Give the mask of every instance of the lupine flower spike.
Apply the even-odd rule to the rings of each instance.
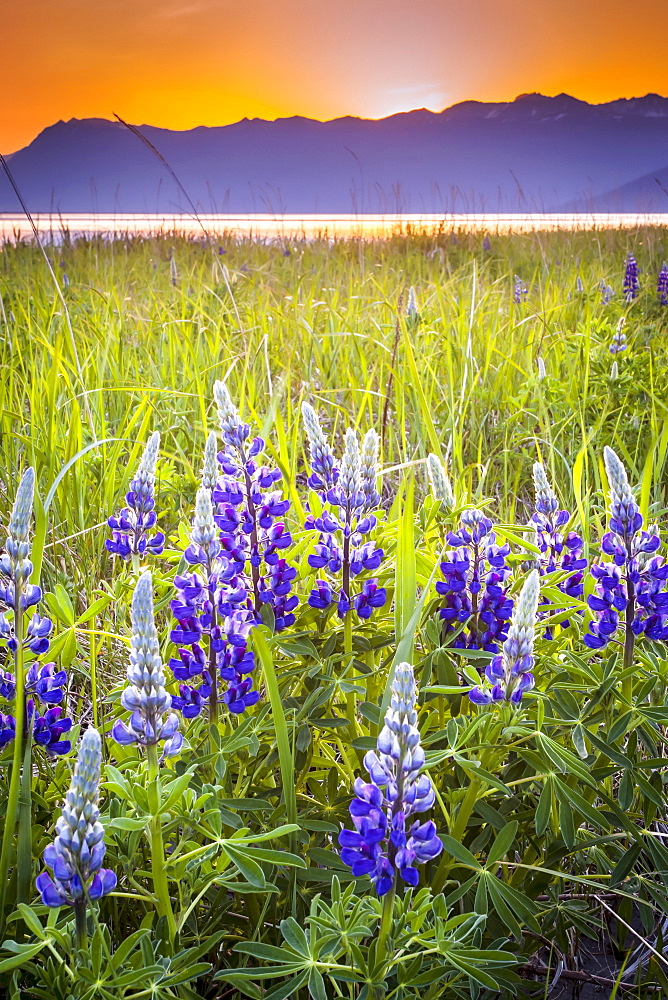
[[[547,376],[544,360],[541,356],[537,356],[538,380],[543,381]]]
[[[431,860],[440,854],[442,846],[433,821],[421,822],[416,816],[431,809],[436,798],[429,777],[423,773],[425,758],[417,725],[417,692],[412,665],[400,662],[396,667],[391,690],[391,703],[385,717],[384,726],[378,737],[376,751],[369,751],[363,760],[371,780],[367,783],[359,776],[354,785],[355,796],[349,808],[354,830],[343,829],[339,835],[342,862],[350,866],[355,877],[369,875],[379,896],[383,896],[395,886],[397,873],[410,887],[419,883],[419,872],[416,865]]]
[[[515,303],[519,304],[527,298],[529,289],[526,283],[516,274],[514,278],[513,295],[513,299]]]
[[[668,305],[668,264],[664,262],[660,270],[657,281],[657,292],[660,305],[664,306]]]
[[[643,529],[643,518],[629,484],[625,468],[614,451],[607,446],[603,452],[610,493],[609,531],[603,536],[601,546],[605,560],[591,566],[591,572],[596,582],[595,592],[588,598],[588,603],[595,616],[583,641],[592,649],[602,649],[616,635],[620,621],[620,613],[624,611],[627,628],[626,643],[627,658],[632,652],[632,636],[644,634],[651,639],[668,639],[668,595],[666,588],[668,569],[663,556],[657,555],[661,542],[657,527],[651,526],[649,531]]]
[[[639,284],[637,262],[634,256],[629,253],[626,260],[623,284],[623,291],[626,302],[631,302],[637,297],[640,285]]]
[[[615,293],[613,288],[603,279],[601,279],[599,286],[601,297],[602,304],[608,304],[613,297]]]
[[[210,489],[204,485],[198,490],[190,545],[183,554],[192,571],[174,579],[178,597],[170,605],[179,625],[171,633],[172,641],[180,645],[177,656],[170,660],[170,667],[180,684],[178,697],[173,697],[171,704],[187,718],[197,717],[208,699],[210,718],[214,722],[218,713],[218,677],[229,684],[222,699],[233,713],[240,713],[258,700],[258,692],[252,690],[251,674],[255,666],[254,654],[247,648],[248,636],[257,619],[249,604],[248,581],[243,574],[244,554],[230,546],[224,550],[219,529],[215,523]]]
[[[298,598],[290,592],[297,572],[281,554],[293,541],[282,518],[291,504],[274,485],[281,480],[280,470],[258,463],[257,458],[264,451],[265,443],[261,437],[250,438],[250,425],[243,423],[224,383],[217,380],[214,389],[224,448],[218,455],[223,474],[213,492],[214,518],[220,530],[223,550],[241,562],[247,585],[250,609],[256,623],[260,621],[260,610],[264,604],[272,609],[275,629],[280,632],[294,623]]]
[[[146,553],[157,555],[164,550],[165,535],[161,532],[154,530],[157,522],[157,515],[155,511],[155,488],[156,468],[160,442],[160,434],[156,431],[150,437],[135,475],[131,481],[126,498],[127,507],[108,519],[108,524],[112,531],[112,538],[106,541],[106,547],[109,552],[127,560],[131,559],[138,560]]]
[[[409,324],[417,324],[420,319],[420,315],[417,303],[415,288],[412,285],[409,290],[406,312],[406,317]]]
[[[255,461],[264,449],[264,441],[258,437],[250,440],[250,426],[243,423],[224,383],[215,382],[214,391],[224,450],[216,454],[216,436],[212,431],[206,443],[201,487],[197,495],[191,542],[184,555],[191,571],[174,579],[177,595],[171,606],[178,624],[170,636],[179,649],[169,663],[180,686],[172,704],[187,718],[198,716],[208,700],[211,721],[217,716],[219,678],[228,684],[221,698],[231,712],[239,715],[259,699],[250,676],[255,666],[254,653],[248,648],[250,632],[261,620],[260,611],[264,604],[272,609],[276,631],[282,631],[294,622],[298,598],[290,593],[296,572],[280,554],[291,544],[291,535],[280,519],[290,505],[273,486],[282,478],[280,472]]]
[[[132,630],[130,660],[127,672],[128,685],[121,695],[121,705],[132,714],[128,725],[119,719],[112,727],[112,736],[121,745],[138,744],[145,747],[163,743],[163,757],[175,755],[180,750],[183,740],[182,734],[178,732],[179,720],[176,714],[170,712],[172,699],[165,687],[165,680],[153,610],[152,580],[150,571],[145,571],[138,580],[133,595],[131,613]]]
[[[451,644],[455,648],[483,649],[493,652],[497,652],[499,643],[505,638],[513,605],[504,585],[510,574],[506,559],[510,552],[510,546],[506,543],[501,546],[497,545],[492,521],[479,510],[469,509],[462,513],[458,532],[448,532],[447,541],[453,547],[440,566],[445,579],[436,583],[436,590],[445,600],[440,612],[446,635],[456,632]]]
[[[536,618],[540,589],[540,579],[538,570],[534,569],[530,573],[523,586],[513,613],[507,637],[503,645],[502,653],[492,658],[485,671],[485,677],[491,687],[475,687],[469,693],[470,700],[476,705],[486,705],[496,702],[508,702],[516,706],[521,702],[523,694],[534,686],[534,678],[531,672],[534,664],[533,648]]]
[[[379,569],[384,553],[368,537],[376,527],[380,498],[377,488],[379,438],[374,429],[369,430],[365,436],[361,450],[356,432],[351,427],[346,431],[343,456],[338,467],[312,407],[306,402],[303,406],[304,422],[311,449],[311,474],[308,480],[309,486],[320,494],[324,507],[321,516],[309,515],[304,527],[319,532],[315,552],[308,557],[308,564],[316,570],[324,570],[337,579],[337,587],[328,579],[318,579],[309,597],[308,604],[319,610],[325,610],[336,603],[339,618],[344,619],[352,608],[361,619],[368,619],[375,608],[383,607],[387,591],[379,586],[376,578],[367,579],[354,594],[352,581],[363,572]]]
[[[66,905],[74,908],[79,926],[80,914],[85,915],[87,900],[95,900],[112,891],[118,882],[112,870],[101,867],[105,854],[104,829],[99,820],[99,789],[101,762],[101,739],[96,729],[90,727],[83,734],[70,787],[66,795],[61,815],[57,821],[55,841],[44,852],[44,862],[50,872],[44,872],[37,877],[36,885],[44,905],[55,908]]]
[[[4,641],[9,652],[16,660],[20,642],[23,662],[22,685],[17,703],[16,672],[0,669],[0,699],[12,706],[12,714],[3,715],[0,727],[0,748],[14,740],[16,733],[16,706],[21,717],[26,719],[34,742],[53,756],[69,752],[72,744],[61,736],[72,728],[72,719],[61,717],[67,679],[66,671],[57,669],[55,664],[39,662],[49,648],[52,622],[35,611],[29,623],[20,632],[20,640],[16,633],[17,615],[10,620],[0,612],[0,642]],[[37,605],[41,598],[41,588],[28,582],[32,572],[29,535],[34,488],[34,471],[28,468],[20,484],[9,525],[5,552],[0,557],[0,603],[14,610],[17,596],[22,613]]]
[[[627,349],[626,333],[624,328],[626,323],[625,317],[620,317],[617,325],[616,330],[609,348],[610,353],[614,355],[624,351]]]
[[[431,492],[436,499],[443,501],[446,507],[452,509],[455,505],[455,498],[451,482],[443,465],[435,454],[429,453],[427,460],[427,469]]]
[[[540,552],[535,564],[541,575],[557,572],[569,574],[556,585],[566,596],[576,599],[581,598],[584,588],[583,581],[587,560],[582,558],[583,540],[574,530],[564,534],[562,530],[568,523],[571,516],[568,511],[559,509],[559,501],[554,493],[541,463],[534,463],[533,474],[536,494],[535,509],[530,520],[535,529],[535,540]],[[553,637],[551,629],[545,629],[545,638],[549,640]],[[567,619],[561,622],[561,628],[567,628],[570,624]]]
[[[217,455],[217,440],[215,432],[211,431],[208,436],[205,447],[203,465],[201,476],[201,486],[211,491],[215,488],[219,474],[219,467]]]

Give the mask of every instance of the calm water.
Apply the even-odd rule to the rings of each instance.
[[[186,215],[87,214],[35,215],[34,220],[39,232],[49,240],[59,241],[65,232],[71,235],[156,235],[175,232],[197,238],[203,236],[202,224],[210,235],[226,234],[266,239],[292,237],[371,237],[388,236],[411,228],[435,233],[441,231],[502,233],[563,230],[574,231],[580,230],[668,225],[668,213],[644,214],[583,214],[569,215],[547,214],[442,214],[337,215],[201,215],[201,224],[196,219]],[[0,241],[13,241],[32,237],[32,229],[23,215],[0,213]]]

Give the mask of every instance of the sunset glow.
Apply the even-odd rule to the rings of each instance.
[[[296,115],[327,119],[347,114],[374,118],[423,106],[437,110],[463,99],[508,101],[528,89],[553,94],[563,91],[596,102],[654,91],[668,94],[668,62],[665,57],[665,32],[668,22],[664,0],[639,0],[630,19],[628,5],[617,0],[604,5],[563,0],[544,0],[537,5],[526,0],[472,0],[464,6],[451,0],[329,0],[248,1],[241,5],[224,0],[112,0],[100,5],[84,0],[63,0],[57,5],[41,0],[7,6],[3,16],[5,100],[0,111],[0,150],[8,153],[28,143],[41,129],[62,118],[111,117],[115,111],[128,120],[177,129],[226,124],[247,117],[273,118]]]

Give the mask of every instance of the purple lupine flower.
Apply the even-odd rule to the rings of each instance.
[[[485,677],[491,687],[474,687],[469,693],[470,700],[477,705],[485,705],[498,702],[508,702],[516,706],[521,702],[523,694],[534,686],[534,680],[532,672],[534,661],[533,650],[536,616],[540,590],[540,579],[538,570],[534,569],[530,573],[523,586],[513,613],[507,638],[504,642],[502,653],[492,658],[485,670]]]
[[[638,271],[637,262],[633,254],[629,253],[626,258],[625,271],[623,282],[623,291],[626,302],[631,302],[637,297],[639,289]]]
[[[446,556],[440,567],[446,580],[436,582],[436,591],[446,599],[440,611],[446,635],[457,631],[452,643],[453,648],[483,649],[494,653],[506,636],[513,605],[504,585],[510,575],[506,560],[511,548],[508,544],[497,545],[492,521],[475,508],[462,512],[459,532],[448,532],[447,542],[454,547]]]
[[[488,251],[491,250],[491,242],[490,238],[488,234],[486,234],[483,240],[483,242],[482,247],[484,251]]]
[[[609,348],[610,353],[614,355],[626,350],[628,345],[627,344],[626,333],[624,328],[626,323],[625,317],[620,317]]]
[[[342,862],[351,867],[354,877],[369,875],[379,896],[385,895],[395,884],[397,873],[407,885],[416,886],[420,880],[416,865],[433,859],[441,853],[442,847],[433,820],[422,821],[415,816],[431,809],[435,800],[435,794],[428,776],[423,772],[425,757],[417,727],[417,692],[412,665],[400,663],[396,666],[391,691],[391,702],[385,717],[384,726],[378,737],[376,750],[365,754],[364,765],[371,779],[368,784],[359,776],[354,783],[355,796],[349,808],[354,830],[343,829],[339,835]]]
[[[24,631],[22,646],[25,658],[21,680],[21,695],[25,700],[17,712],[25,722],[22,735],[31,734],[35,744],[44,748],[50,756],[70,752],[71,742],[60,737],[72,728],[72,720],[65,716],[61,718],[63,710],[60,706],[64,700],[67,674],[53,663],[40,663],[39,658],[49,651],[52,622],[35,610]],[[0,572],[9,582],[0,586],[0,599],[7,606],[14,608],[17,590],[20,594],[20,606],[23,611],[36,606],[41,598],[41,588],[27,583],[32,571],[28,534],[34,486],[34,475],[31,468],[23,477],[10,523],[6,551],[0,558]],[[17,661],[18,643],[15,631],[15,620],[9,620],[0,612],[0,641]],[[4,669],[0,674],[0,698],[10,706],[17,701],[17,674]],[[0,747],[15,739],[17,710],[13,708],[14,714],[2,715]]]
[[[261,437],[250,438],[250,426],[242,422],[224,383],[217,381],[214,386],[224,448],[217,456],[223,473],[211,495],[216,508],[214,519],[220,530],[222,548],[241,563],[248,595],[248,607],[254,612],[257,622],[261,622],[260,611],[263,605],[271,606],[274,616],[274,628],[280,632],[294,623],[298,597],[290,593],[292,580],[296,574],[290,573],[281,553],[293,543],[290,533],[281,519],[289,509],[290,503],[275,486],[282,478],[280,470],[260,464],[257,460],[266,447]]]
[[[130,660],[127,672],[128,683],[121,695],[121,705],[131,713],[129,725],[119,719],[112,728],[112,737],[121,745],[139,744],[146,747],[164,742],[163,757],[172,756],[179,752],[183,742],[183,735],[178,731],[179,721],[177,714],[170,712],[172,699],[165,687],[165,680],[153,610],[152,580],[150,571],[145,571],[139,578],[134,590],[131,609],[131,622],[132,630]]]
[[[601,545],[604,556],[609,560],[592,565],[591,572],[596,582],[595,592],[588,597],[588,604],[596,616],[583,640],[590,649],[601,649],[616,636],[620,622],[620,613],[624,612],[634,635],[645,633],[651,639],[668,639],[668,593],[666,589],[668,577],[668,566],[663,557],[657,554],[661,541],[657,528],[653,525],[649,531],[643,530],[643,519],[629,484],[625,468],[613,450],[606,446],[604,454],[606,470],[610,488],[610,507],[609,530],[603,537]]]
[[[514,275],[513,295],[513,299],[515,303],[519,304],[526,300],[529,291],[528,286],[518,275]]]
[[[65,693],[64,688],[67,682],[66,670],[58,669],[54,662],[43,664],[33,663],[27,671],[25,681],[25,691],[36,695],[40,701],[49,704],[58,704],[63,701]]]
[[[50,756],[69,753],[71,746],[71,741],[61,739],[62,734],[70,731],[73,724],[71,718],[65,717],[61,718],[62,708],[58,706],[48,708],[42,716],[38,715],[32,699],[27,703],[27,713],[35,744],[44,748]]]
[[[602,304],[608,304],[615,294],[614,289],[603,279],[600,280],[599,287],[601,298]]]
[[[155,511],[155,486],[156,468],[160,442],[160,434],[156,431],[150,437],[135,475],[130,484],[126,499],[127,506],[109,518],[107,523],[112,530],[112,538],[105,542],[107,550],[125,560],[133,559],[137,560],[146,554],[160,555],[164,548],[165,537],[162,532],[154,530],[157,523],[157,515]]]
[[[115,889],[117,881],[114,871],[101,867],[105,854],[104,829],[99,820],[99,789],[101,762],[101,741],[98,731],[89,727],[82,736],[71,784],[66,796],[61,815],[57,821],[55,841],[44,851],[44,863],[50,871],[41,873],[35,881],[44,906],[56,908],[66,905],[85,910],[87,901],[97,899]]]
[[[49,637],[52,630],[52,623],[50,619],[41,616],[36,611],[27,626],[23,642],[23,648],[38,657],[49,649]],[[0,641],[4,640],[10,652],[15,653],[18,646],[14,631],[14,622],[6,619],[4,614],[0,613]]]
[[[660,305],[664,306],[668,305],[668,264],[664,262],[659,272],[657,282],[657,292]]]
[[[323,506],[320,516],[309,515],[305,523],[305,528],[319,532],[318,540],[308,558],[309,565],[315,570],[324,570],[331,576],[340,577],[340,586],[336,587],[328,579],[318,579],[309,597],[308,605],[322,611],[336,603],[338,616],[343,620],[353,608],[360,618],[368,619],[375,608],[382,607],[386,600],[386,590],[378,585],[377,578],[367,579],[357,593],[352,593],[352,581],[362,573],[377,571],[385,554],[369,536],[377,526],[376,512],[381,504],[377,488],[379,438],[372,428],[365,435],[361,450],[356,432],[351,428],[346,431],[344,452],[339,466],[323,433],[316,413],[308,403],[304,403],[302,409],[305,427],[310,446],[312,471],[308,483],[320,496]]]
[[[588,561],[582,557],[583,542],[580,536],[573,530],[564,535],[562,529],[569,523],[571,515],[567,510],[560,510],[558,500],[551,487],[541,462],[533,465],[533,474],[536,493],[535,510],[530,520],[535,530],[535,542],[541,553],[533,563],[541,575],[557,572],[569,574],[556,584],[565,596],[577,599],[581,598],[584,591],[584,571]],[[549,640],[553,638],[552,629],[546,629],[543,636]],[[560,623],[562,628],[569,627],[570,622],[566,619]],[[541,606],[549,604],[548,600],[542,599]]]
[[[249,582],[243,573],[244,566],[243,553],[223,549],[214,517],[210,490],[204,485],[198,491],[190,545],[184,554],[186,561],[201,572],[175,577],[175,585],[178,595],[171,606],[179,626],[171,632],[171,640],[179,645],[178,654],[169,661],[175,679],[181,682],[178,696],[172,697],[172,707],[182,712],[185,718],[194,718],[208,704],[211,721],[217,719],[217,706],[221,700],[234,712],[242,712],[260,698],[248,676],[255,668],[254,654],[248,648],[249,633],[258,620],[250,603],[248,591]],[[288,594],[295,572],[287,567],[283,559],[269,568],[275,576],[270,583],[272,595],[277,603]],[[229,686],[220,699],[218,690],[219,678]],[[233,688],[233,696],[226,697]]]
[[[0,713],[0,749],[15,739],[16,725],[14,716],[8,714],[4,715]]]

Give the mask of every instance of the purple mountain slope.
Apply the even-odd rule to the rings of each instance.
[[[438,114],[422,109],[374,121],[348,117],[325,122],[296,117],[271,122],[245,119],[233,125],[180,132],[146,126],[139,127],[173,168],[200,212],[324,213],[514,211],[574,211],[668,210],[668,198],[660,185],[646,179],[666,176],[668,169],[668,99],[657,95],[592,105],[564,94],[552,98],[528,93],[509,103],[462,102]],[[188,212],[188,205],[166,169],[142,142],[118,122],[92,119],[60,122],[44,130],[31,144],[7,159],[30,210],[37,212]],[[0,176],[0,211],[18,211],[15,197],[5,178]]]

